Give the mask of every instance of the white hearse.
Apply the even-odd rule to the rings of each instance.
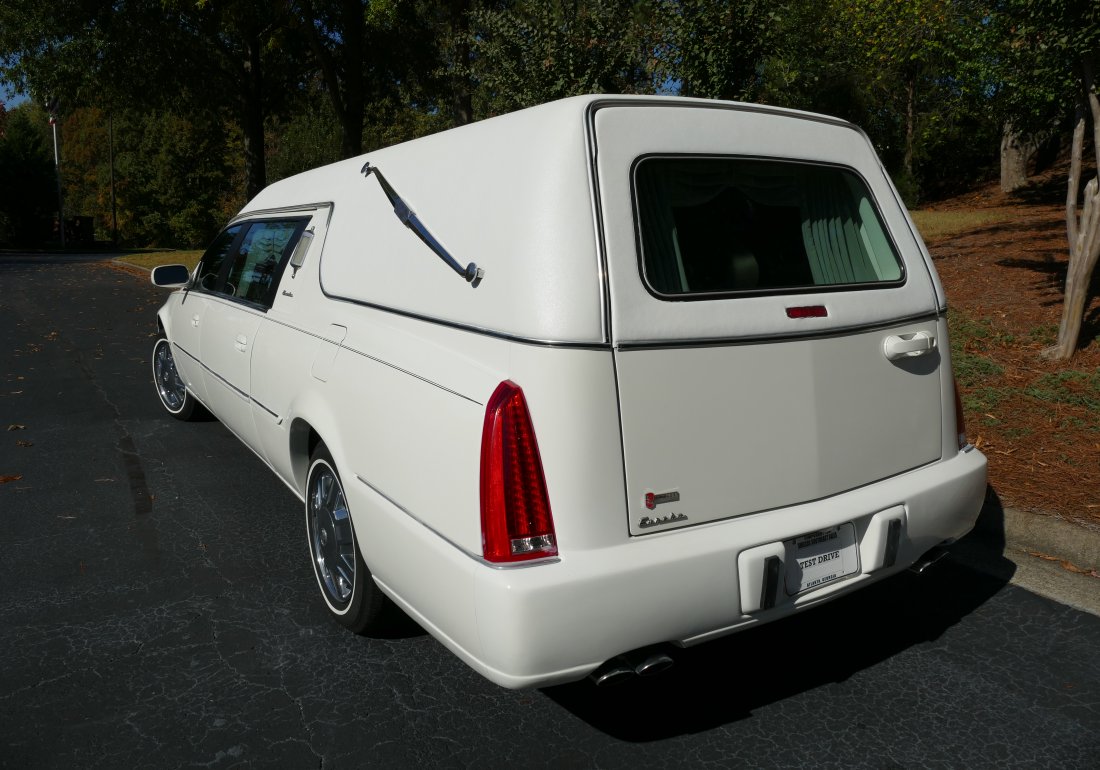
[[[545,686],[587,676],[606,681],[667,666],[665,650],[699,643],[803,610],[904,570],[972,528],[986,489],[986,458],[966,442],[947,344],[946,301],[929,255],[867,138],[854,126],[833,118],[753,105],[676,98],[587,96],[563,100],[367,154],[274,183],[252,200],[216,239],[192,275],[180,265],[156,269],[153,283],[177,288],[161,309],[152,365],[160,401],[177,418],[213,412],[304,502],[306,542],[322,597],[334,617],[355,632],[371,632],[387,597],[478,672],[505,687]]]

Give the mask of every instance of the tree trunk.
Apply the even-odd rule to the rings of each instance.
[[[913,164],[915,123],[915,83],[914,78],[908,78],[906,86],[906,117],[903,167],[907,176],[912,180],[913,174]]]
[[[469,16],[472,0],[454,0],[450,3],[451,23],[451,33],[453,42],[452,97],[451,101],[452,115],[452,125],[459,126],[468,124],[473,121],[472,90],[467,71],[470,53],[469,36]]]
[[[1081,175],[1084,135],[1088,113],[1092,116],[1097,170],[1100,174],[1100,105],[1095,88],[1093,60],[1088,56],[1082,61],[1084,95],[1074,132],[1066,204],[1067,233],[1070,249],[1063,309],[1057,342],[1042,352],[1043,357],[1059,360],[1069,359],[1076,350],[1092,275],[1100,254],[1100,183],[1095,176],[1085,187],[1082,211],[1078,218],[1077,203]]]
[[[1025,140],[1021,134],[1015,130],[1010,122],[1006,122],[1003,128],[1000,159],[1000,187],[1003,192],[1010,193],[1026,185],[1028,178],[1028,166],[1037,149],[1036,142],[1029,140]]]
[[[338,113],[342,129],[341,153],[345,159],[362,155],[362,139],[365,110],[365,88],[364,63],[366,52],[366,31],[363,3],[359,0],[343,0],[341,7],[343,22],[342,56],[344,67],[344,88],[343,113]]]
[[[249,200],[255,197],[266,185],[266,171],[262,71],[261,60],[261,43],[258,36],[252,36],[247,42],[248,59],[244,65],[244,69],[241,95],[243,146],[246,174],[246,193]]]

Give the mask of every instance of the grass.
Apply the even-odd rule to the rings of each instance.
[[[978,351],[985,352],[992,343],[1004,341],[1004,337],[991,328],[990,322],[986,319],[974,319],[955,310],[949,310],[948,321],[953,368],[959,384],[968,389],[980,389],[988,379],[1003,374],[1003,367],[987,356],[980,355]]]
[[[203,254],[203,250],[178,250],[174,251],[160,251],[138,252],[127,254],[119,258],[121,262],[149,269],[160,265],[179,264],[185,264],[190,270],[195,267]]]
[[[1011,208],[993,208],[977,210],[952,210],[948,211],[926,210],[915,210],[910,212],[913,220],[924,240],[940,239],[974,231],[982,227],[1007,222],[1019,214]]]
[[[1030,396],[1044,402],[1084,407],[1091,410],[1100,410],[1100,370],[1091,373],[1078,370],[1070,370],[1044,374],[1028,387],[1024,392]]]

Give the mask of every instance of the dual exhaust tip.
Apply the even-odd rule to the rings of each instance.
[[[674,662],[673,658],[665,652],[640,650],[614,657],[595,670],[588,678],[597,686],[604,687],[623,683],[638,676],[649,677],[667,670],[673,666]]]
[[[589,679],[597,686],[601,687],[617,685],[638,677],[649,677],[666,671],[674,665],[674,660],[667,652],[642,649],[616,656],[603,664],[589,675]],[[908,569],[913,573],[922,574],[942,560],[949,553],[941,548],[934,548],[919,559]]]

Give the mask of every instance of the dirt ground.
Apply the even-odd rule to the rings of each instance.
[[[1077,353],[1070,362],[1044,361],[1039,352],[1054,341],[1061,315],[1068,252],[1064,206],[1065,176],[1056,174],[1018,195],[1004,195],[996,185],[924,208],[929,210],[1013,208],[1013,219],[958,235],[929,241],[928,245],[946,290],[954,330],[961,326],[967,333],[955,333],[973,359],[965,377],[958,367],[968,438],[988,456],[990,483],[1005,506],[1061,516],[1093,528],[1100,528],[1100,268],[1095,276]]]

